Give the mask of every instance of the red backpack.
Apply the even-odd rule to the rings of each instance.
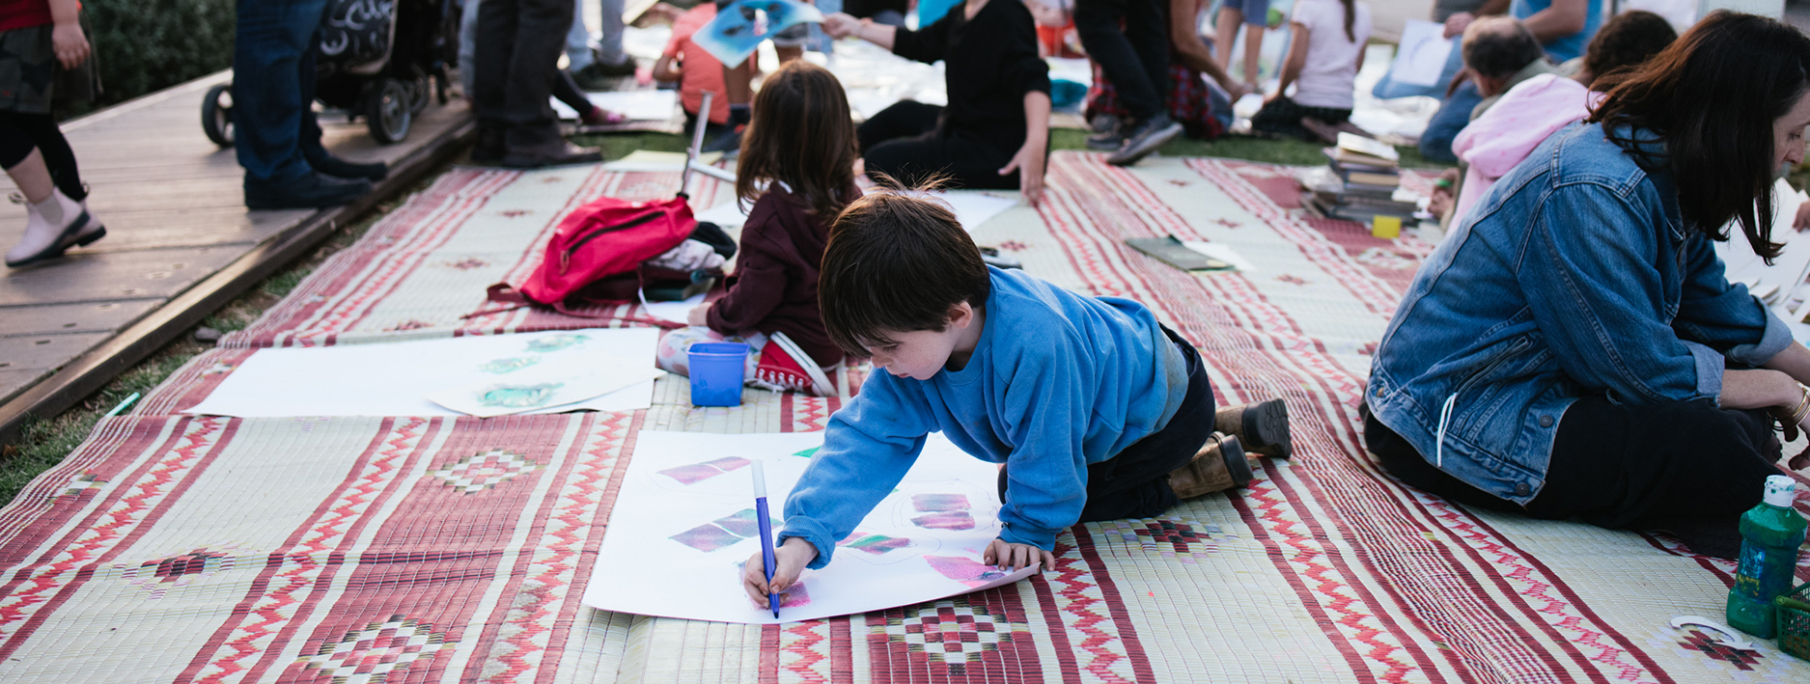
[[[548,243],[541,263],[518,288],[502,282],[489,286],[488,301],[526,306],[533,304],[545,305],[569,315],[590,317],[568,309],[572,305],[637,303],[640,289],[650,281],[692,280],[693,274],[643,266],[643,262],[669,251],[691,236],[697,225],[685,195],[665,200],[633,202],[605,196],[585,204],[564,218]],[[671,328],[678,324],[654,319],[644,320]],[[497,313],[493,310],[478,312],[470,315]]]

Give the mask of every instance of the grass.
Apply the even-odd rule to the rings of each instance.
[[[202,328],[225,333],[243,329],[294,289],[327,258],[356,242],[376,221],[438,177],[437,172],[396,198],[383,203],[358,221],[339,228],[310,255],[276,273],[97,391],[77,406],[52,419],[34,418],[25,425],[16,443],[0,446],[0,505],[11,502],[32,479],[63,460],[87,438],[101,417],[132,393],[146,394],[193,358],[213,346],[197,340],[195,333]],[[1310,165],[1324,163],[1320,145],[1299,141],[1227,136],[1213,142],[1179,139],[1161,148],[1167,156],[1213,156],[1282,164]],[[683,136],[659,133],[575,136],[574,143],[601,148],[606,159],[618,159],[640,148],[653,151],[683,151],[689,141]],[[1052,132],[1052,149],[1084,149],[1085,131],[1059,128]],[[1403,166],[1436,166],[1422,159],[1414,148],[1401,147]]]

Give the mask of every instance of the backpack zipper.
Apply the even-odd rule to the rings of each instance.
[[[601,235],[628,229],[648,222],[662,215],[661,212],[656,211],[648,213],[624,223],[599,228],[586,233],[565,248],[561,255],[561,275],[565,273],[569,265],[570,256],[587,242]]]

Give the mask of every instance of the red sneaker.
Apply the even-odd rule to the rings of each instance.
[[[774,331],[761,353],[755,375],[749,382],[754,386],[775,391],[798,391],[820,396],[832,396],[835,392],[834,386],[812,358],[782,332]]]

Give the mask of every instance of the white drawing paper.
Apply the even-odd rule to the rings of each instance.
[[[750,624],[773,624],[879,610],[990,588],[1029,576],[1031,569],[1012,572],[980,564],[982,551],[998,535],[997,467],[964,454],[939,434],[931,435],[920,458],[896,489],[839,545],[828,567],[805,571],[796,589],[782,596],[780,618],[753,604],[740,585],[741,564],[761,551],[753,508],[751,462],[763,462],[775,534],[783,529],[783,504],[822,441],[822,433],[717,434],[641,431],[636,442],[583,603],[594,608],[638,614]]]
[[[606,92],[586,93],[587,99],[593,104],[607,111],[618,113],[633,121],[664,121],[674,117],[677,104],[677,90],[632,90]],[[558,118],[570,120],[578,118],[578,113],[570,107],[556,99],[551,99],[552,106]]]
[[[427,394],[428,399],[441,406],[464,414],[483,417],[517,414],[575,404],[654,380],[665,372],[649,365],[613,364],[594,366],[592,371],[573,375],[574,363],[530,368],[506,378],[493,378]]]
[[[1258,270],[1255,265],[1232,247],[1223,243],[1199,241],[1183,241],[1184,245],[1187,249],[1211,258],[1217,259],[1231,265],[1234,269],[1244,272],[1254,272]]]
[[[643,302],[643,308],[646,314],[659,319],[681,323],[686,323],[690,311],[704,302],[706,295],[701,293],[684,300],[661,302]]]
[[[1415,19],[1408,19],[1403,29],[1398,56],[1391,67],[1390,76],[1396,82],[1413,85],[1428,86],[1442,85],[1437,82],[1453,49],[1457,49],[1458,38],[1443,38],[1444,24]]]
[[[427,393],[489,380],[505,379],[532,369],[555,368],[575,378],[608,367],[628,366],[638,369],[652,367],[660,330],[653,328],[626,328],[539,332],[320,347],[260,349],[244,361],[201,402],[185,413],[250,417],[358,415],[397,416],[462,416],[425,398]],[[575,410],[620,411],[649,408],[654,380],[646,380],[621,390],[565,406],[548,406],[527,413],[551,413]]]

